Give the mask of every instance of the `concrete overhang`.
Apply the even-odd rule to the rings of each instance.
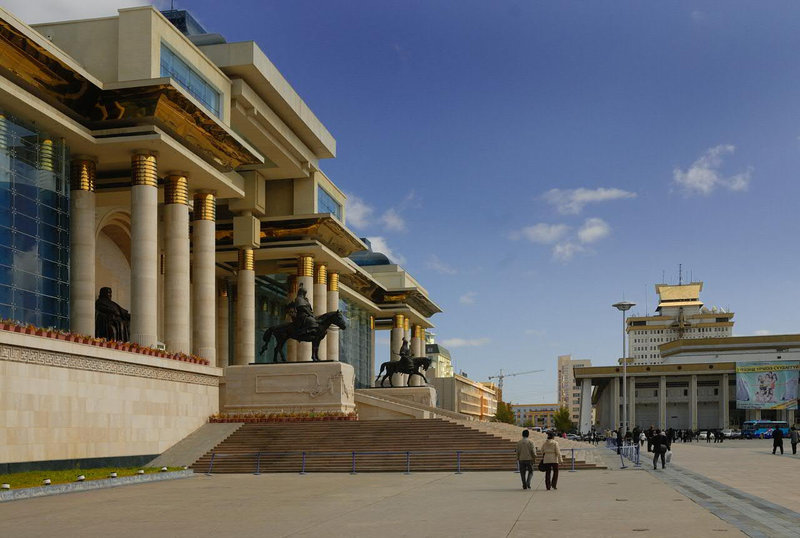
[[[720,362],[718,363],[659,364],[655,365],[638,365],[628,366],[626,374],[629,377],[649,377],[665,375],[714,375],[726,373],[735,373],[735,362]],[[619,366],[607,366],[603,367],[585,367],[573,369],[575,380],[590,379],[594,380],[601,379],[620,378],[623,374],[623,368]]]
[[[376,324],[380,324],[381,321],[391,320],[395,314],[401,314],[408,318],[411,325],[420,325],[427,329],[435,327],[424,315],[412,307],[406,304],[377,304],[381,311],[376,317]],[[384,323],[380,325],[386,325]]]
[[[343,263],[342,258],[337,254],[318,241],[287,241],[264,244],[259,248],[253,249],[255,265],[255,271],[257,275],[284,273],[297,274],[297,258],[301,255],[310,255],[314,257],[315,263],[323,263],[327,264],[329,272],[336,272],[344,275],[353,272],[347,263]],[[216,259],[218,263],[226,263],[233,268],[237,267],[238,259],[238,249],[231,247],[217,250]]]
[[[336,141],[324,126],[258,46],[254,41],[238,42],[200,46],[199,49],[231,78],[243,78],[263,100],[294,132],[318,158],[331,158],[336,156]]]
[[[795,349],[800,348],[800,334],[778,335],[703,338],[695,339],[679,339],[660,345],[659,349],[662,357],[669,357],[678,354],[695,352],[700,353],[712,353],[716,351],[732,351],[777,350]]]

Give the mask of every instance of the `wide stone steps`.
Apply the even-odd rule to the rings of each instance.
[[[352,472],[354,451],[357,472],[404,471],[409,467],[411,471],[455,471],[458,465],[457,452],[461,450],[460,464],[461,470],[510,471],[515,470],[514,442],[440,419],[423,420],[381,420],[245,424],[211,451],[204,455],[190,467],[198,472],[229,473],[283,472]],[[576,459],[575,468],[597,468]],[[564,466],[571,466],[570,458],[565,458]],[[393,452],[390,454],[369,454],[375,452]]]

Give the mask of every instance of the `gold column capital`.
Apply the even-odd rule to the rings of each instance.
[[[71,161],[70,166],[70,178],[71,190],[77,190],[91,192],[95,191],[96,168],[96,164],[94,160],[87,158],[76,158]]]
[[[394,323],[393,327],[397,329],[403,329],[404,327],[404,315],[402,314],[395,314],[393,320],[394,318]]]
[[[315,277],[315,284],[323,284],[323,285],[327,284],[327,267],[325,263],[321,263],[317,265]]]
[[[413,337],[419,339],[424,339],[424,330],[422,326],[420,325],[415,325],[414,328]]]
[[[314,275],[314,261],[313,256],[307,255],[302,255],[298,257],[298,265],[297,274],[298,276],[313,277]]]
[[[238,266],[239,270],[254,270],[254,264],[253,249],[249,248],[241,248],[238,252]]]
[[[403,327],[405,331],[410,331],[410,318],[406,317],[404,319],[404,325]]]
[[[41,141],[39,151],[39,169],[47,171],[54,171],[54,144],[52,140],[46,138]]]
[[[375,319],[373,315],[370,315],[369,319],[370,323],[370,330],[375,330]]]
[[[142,185],[157,187],[157,164],[156,155],[151,152],[137,152],[131,156],[131,186]]]
[[[179,172],[173,172],[164,177],[164,204],[179,204],[188,205],[188,181],[187,174]]]
[[[216,197],[214,193],[208,192],[196,192],[193,196],[193,220],[204,220],[215,221],[216,213]]]
[[[339,291],[339,274],[335,272],[330,272],[328,280],[328,291]]]

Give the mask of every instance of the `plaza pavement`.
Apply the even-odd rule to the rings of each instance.
[[[185,479],[11,502],[0,504],[0,526],[4,535],[17,538],[46,536],[138,538],[166,536],[172,538],[207,536],[222,537],[332,536],[339,538],[353,536],[408,537],[604,536],[744,536],[739,529],[682,495],[652,472],[617,468],[619,460],[606,453],[609,470],[562,471],[558,491],[545,491],[542,473],[534,473],[533,490],[522,491],[518,475],[511,472],[435,473],[308,474],[216,475],[209,477],[198,475]]]

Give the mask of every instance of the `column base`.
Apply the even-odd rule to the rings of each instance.
[[[229,366],[224,369],[224,379],[220,389],[220,410],[225,413],[262,412],[283,412],[336,411],[348,413],[355,409],[354,396],[354,370],[351,365],[336,361],[321,362],[252,364],[240,366]]]

